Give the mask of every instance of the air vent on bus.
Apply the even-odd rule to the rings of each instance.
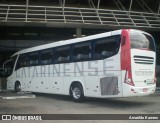
[[[153,64],[154,62],[154,58],[153,57],[145,56],[141,56],[135,55],[134,58],[134,62],[138,64]]]

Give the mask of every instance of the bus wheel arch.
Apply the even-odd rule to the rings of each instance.
[[[21,90],[21,85],[20,81],[16,81],[14,87],[15,92],[20,92]]]
[[[78,81],[73,81],[70,86],[69,93],[72,98],[75,102],[82,102],[84,99],[84,88],[82,83]]]

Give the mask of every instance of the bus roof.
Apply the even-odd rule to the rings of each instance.
[[[84,37],[71,39],[59,41],[51,43],[46,44],[33,47],[22,50],[21,50],[17,52],[10,57],[12,57],[16,55],[25,53],[32,52],[36,51],[50,48],[54,47],[61,46],[69,44],[81,42],[90,40],[95,39],[106,37],[106,36],[117,35],[121,34],[122,28],[121,30],[117,30],[103,33],[98,34]],[[138,31],[140,31],[139,29]]]

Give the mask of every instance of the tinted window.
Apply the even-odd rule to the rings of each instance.
[[[6,63],[4,65],[4,75],[7,77],[11,75],[13,70],[14,66],[17,56],[15,56],[10,59],[12,60],[10,60]]]
[[[53,50],[52,49],[49,49],[41,51],[41,63],[42,65],[51,64],[52,63],[53,55]]]
[[[62,47],[56,48],[55,55],[55,62],[68,62],[70,59],[70,46],[64,46]]]
[[[119,49],[120,41],[120,36],[111,36],[113,37],[102,38],[95,41],[94,56],[94,58],[98,59],[99,58],[109,57],[117,53]]]
[[[29,53],[29,65],[32,65],[30,66],[34,65],[38,65],[39,61],[39,52],[35,52],[33,53]]]
[[[130,36],[131,44],[131,48],[142,49],[148,49],[154,51],[155,51],[154,44],[154,42],[151,36],[141,33],[137,31],[131,31]]]
[[[91,58],[91,43],[90,42],[87,42],[83,43],[79,43],[74,45],[73,52],[73,59],[76,60],[87,60]]]
[[[18,59],[17,63],[16,68],[17,69],[24,67],[26,67],[28,64],[28,54],[21,54]]]

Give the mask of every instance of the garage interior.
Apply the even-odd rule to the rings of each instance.
[[[160,45],[159,41],[160,37],[160,1],[158,0],[109,0],[47,0],[0,0],[0,30],[1,34],[0,41],[0,67],[2,67],[3,63],[14,53],[19,50],[30,47],[48,43],[63,40],[95,34],[112,30],[120,29],[125,28],[133,28],[143,30],[152,34],[155,40],[157,48],[157,65],[160,65],[160,60],[158,56],[160,55]]]

